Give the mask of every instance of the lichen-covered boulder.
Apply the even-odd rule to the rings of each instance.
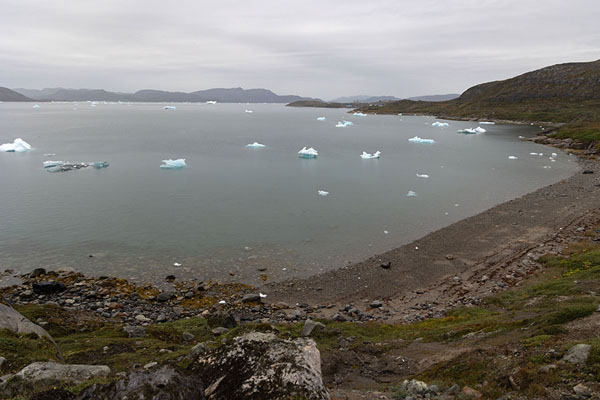
[[[44,337],[51,339],[50,335],[41,327],[30,321],[11,307],[4,304],[0,303],[0,329],[5,329],[18,334],[34,334],[41,338]]]
[[[111,370],[108,366],[98,365],[90,365],[62,364],[54,362],[34,362],[25,367],[14,376],[27,382],[34,383],[42,381],[52,381],[78,383],[94,378],[109,376]]]
[[[135,400],[139,399],[150,400],[205,400],[203,384],[197,376],[185,376],[167,366],[151,371],[135,371],[130,373],[125,377],[117,381],[106,384],[95,384],[87,388],[78,395],[75,400],[103,400],[124,399]]]
[[[233,343],[223,345],[199,357],[194,367],[198,372],[206,387],[205,392],[206,398],[210,400],[224,399],[233,400],[288,400],[292,397],[302,398],[308,400],[328,400],[330,397],[322,381],[320,359],[320,354],[313,339],[303,338],[292,340],[283,340],[271,333],[254,332],[233,339]]]

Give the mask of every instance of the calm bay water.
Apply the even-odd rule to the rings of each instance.
[[[555,163],[547,158],[554,150],[518,139],[518,135],[533,136],[540,128],[527,126],[485,125],[486,134],[460,135],[456,131],[477,124],[450,120],[447,128],[432,127],[433,118],[408,116],[352,116],[344,110],[286,108],[282,105],[204,104],[176,104],[177,110],[164,110],[161,104],[135,104],[41,103],[38,109],[29,104],[0,103],[0,144],[22,137],[34,147],[31,153],[0,153],[0,267],[25,272],[42,265],[47,268],[68,267],[96,275],[116,275],[145,281],[163,278],[168,273],[205,279],[229,279],[256,282],[264,272],[270,280],[291,276],[305,276],[396,247],[461,219],[569,176],[578,168],[574,159],[560,152]],[[111,167],[48,174],[42,167],[42,162],[49,159],[75,162],[108,161]],[[186,158],[188,166],[181,170],[161,170],[159,166],[164,158]],[[318,160],[298,159],[297,152],[304,146],[314,146],[319,152]],[[407,139],[415,136],[436,139],[435,145],[410,143]],[[380,160],[361,160],[361,152],[383,152]],[[335,124],[343,119],[354,122],[354,126],[336,129]],[[257,140],[267,147],[253,150],[244,146]],[[317,194],[318,189],[331,192],[326,198]],[[406,197],[409,190],[417,193],[417,197]],[[545,156],[531,156],[529,152],[542,152]],[[428,174],[430,178],[419,178],[415,174]],[[317,116],[325,116],[327,121],[316,121]]]

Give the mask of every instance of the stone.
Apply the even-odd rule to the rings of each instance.
[[[482,393],[468,386],[464,386],[461,392],[464,396],[470,399],[480,399],[483,397]]]
[[[217,327],[211,330],[211,332],[215,335],[221,335],[228,332],[228,329],[223,327]]]
[[[319,322],[311,320],[312,319],[307,319],[305,322],[302,332],[301,331],[301,336],[306,337],[310,337],[313,332],[314,331],[320,329],[326,329],[325,325]]]
[[[190,349],[190,351],[187,356],[189,358],[194,359],[205,353],[209,349],[207,345],[203,343],[198,343]]]
[[[46,270],[43,268],[35,268],[29,275],[30,280],[32,278],[38,277],[42,275],[46,275]]]
[[[208,400],[222,399],[235,400],[258,399],[279,399],[300,398],[308,400],[330,400],[329,395],[322,381],[320,353],[313,339],[303,338],[292,340],[279,339],[276,335],[270,333],[252,332],[236,338],[230,343],[209,351],[190,367],[198,372],[206,387],[205,394]]]
[[[574,393],[580,396],[587,397],[591,397],[592,393],[592,392],[589,388],[584,385],[580,383],[573,387],[573,389]]]
[[[165,314],[163,313],[161,313],[157,316],[156,321],[157,323],[161,323],[167,321],[167,318]]]
[[[251,294],[247,294],[243,297],[241,301],[244,303],[262,302],[260,301],[262,301],[260,295],[261,294],[253,293]]]
[[[176,279],[175,275],[167,275],[165,279],[167,280],[165,281],[174,281]]]
[[[34,334],[41,338],[44,337],[51,339],[50,335],[41,327],[30,321],[11,307],[4,304],[0,303],[0,329],[6,329],[12,332],[20,334]]]
[[[123,328],[124,332],[126,332],[129,338],[135,338],[144,337],[146,334],[146,328],[145,328],[141,326],[128,325]]]
[[[219,311],[206,316],[208,326],[212,328],[216,327],[235,328],[238,324],[235,318],[231,313],[224,311]]]
[[[33,283],[32,288],[34,293],[39,295],[40,294],[50,294],[55,293],[62,292],[66,290],[66,286],[61,282],[49,281],[47,282],[39,282]]]
[[[381,268],[386,269],[390,269],[391,267],[391,261],[386,262],[382,263],[380,265]]]
[[[549,372],[549,371],[557,368],[557,366],[553,364],[547,364],[549,365],[544,365],[540,367],[540,371],[545,372]]]
[[[400,389],[406,393],[412,395],[424,397],[431,392],[427,384],[424,382],[412,379],[414,380],[407,381],[409,380],[404,380],[400,386]]]
[[[383,306],[383,303],[381,301],[375,300],[369,304],[369,307],[374,308],[379,308]]]
[[[54,362],[34,362],[25,367],[14,376],[20,378],[29,383],[35,383],[41,381],[58,381],[62,383],[66,382],[79,383],[94,378],[107,377],[110,373],[110,367],[103,365],[88,365],[66,364],[61,364]]]
[[[587,344],[578,344],[573,346],[568,350],[566,354],[561,360],[571,363],[580,365],[585,363],[589,356],[592,346]]]
[[[7,361],[6,358],[5,358],[1,356],[0,357],[0,370],[1,370],[3,366],[6,362]]]
[[[453,260],[454,258],[455,257],[451,254],[447,254],[446,257],[447,260]]]
[[[194,335],[188,332],[183,332],[182,337],[185,342],[191,342],[195,337]]]
[[[592,170],[585,170],[581,173],[584,174],[594,174],[594,171]]]
[[[157,301],[162,302],[166,302],[170,300],[174,297],[175,297],[175,293],[171,292],[162,292],[156,297]]]
[[[197,400],[205,400],[204,388],[198,376],[195,374],[188,376],[182,374],[167,366],[160,367],[145,371],[136,371],[130,372],[127,376],[108,384],[95,384],[90,386],[81,392],[76,398],[76,400],[102,400],[125,399],[186,400],[192,399]]]
[[[148,363],[143,366],[144,369],[149,369],[154,367],[159,364],[158,363],[154,361]]]
[[[340,322],[346,322],[347,320],[347,318],[341,314],[337,313],[335,313],[332,317],[333,320]]]
[[[135,320],[138,322],[143,323],[150,322],[151,320],[142,314],[139,314],[135,316]]]
[[[53,388],[48,390],[46,390],[35,394],[28,400],[71,400],[75,399],[75,395],[67,390],[61,389]]]

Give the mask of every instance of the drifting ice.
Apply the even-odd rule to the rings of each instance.
[[[432,126],[443,127],[449,126],[449,124],[447,123],[436,121],[433,124],[432,122]]]
[[[308,148],[304,147],[298,152],[300,158],[305,158],[309,159],[312,158],[317,158],[318,155],[318,151],[313,148],[312,147],[307,149]]]
[[[417,136],[414,137],[407,140],[414,143],[433,144],[436,142],[432,139],[424,139]]]
[[[321,117],[317,117],[317,120],[322,121],[326,120],[326,117],[322,116]]]
[[[65,172],[75,170],[77,170],[91,166],[97,169],[105,168],[109,166],[108,162],[103,161],[88,163],[74,163],[66,161],[44,161],[43,164],[44,169],[48,172]]]
[[[34,104],[32,108],[37,108],[41,107],[37,104],[35,104],[35,106]]]
[[[495,122],[484,121],[480,121],[479,124],[491,125],[495,125]]]
[[[329,195],[329,192],[321,190],[318,190],[318,194],[321,196],[325,196]]]
[[[363,153],[359,156],[363,159],[376,159],[380,158],[381,154],[381,152],[379,151],[374,152],[376,153],[371,154],[363,151]]]
[[[105,168],[109,166],[109,163],[104,161],[100,161],[98,162],[92,162],[90,165],[95,168],[98,169]]]
[[[257,142],[253,142],[255,143],[247,144],[246,147],[255,148],[261,148],[265,147],[265,145]]]
[[[218,103],[216,102],[218,101],[206,101],[206,104],[213,104],[213,105]]]
[[[515,156],[514,156],[508,156],[508,159],[513,160],[515,160],[519,158]]]
[[[429,175],[425,174],[416,174],[417,177],[422,178],[429,178]]]
[[[251,110],[246,109],[245,112],[246,113],[253,113],[253,111]]]
[[[475,127],[477,128],[470,128],[462,129],[457,131],[458,133],[471,134],[485,133],[486,131],[486,130],[480,127]]]
[[[349,121],[343,120],[342,122],[338,122],[336,125],[336,127],[343,127],[352,126],[353,124],[353,123]]]
[[[354,114],[353,112],[353,115],[359,117],[363,117],[367,116],[367,114],[359,112],[355,112]]]
[[[163,108],[166,110],[174,110],[177,108],[174,106],[164,106]]]
[[[411,190],[407,193],[407,197],[415,197],[417,196],[416,192],[415,192]]]
[[[16,138],[13,143],[8,143],[0,145],[0,152],[27,152],[31,150],[31,145],[20,138]]]
[[[167,169],[180,169],[186,166],[186,164],[185,159],[177,159],[175,160],[169,159],[167,160],[162,160],[163,164],[164,165],[160,165],[160,168]]]

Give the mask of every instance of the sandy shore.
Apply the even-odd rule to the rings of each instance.
[[[284,301],[288,303],[335,304],[356,303],[357,309],[373,300],[385,300],[386,307],[395,309],[393,314],[399,319],[424,301],[441,305],[451,304],[458,299],[494,291],[490,284],[499,285],[498,290],[503,289],[503,284],[484,275],[484,283],[480,282],[481,275],[500,266],[504,268],[516,262],[516,270],[511,272],[518,276],[533,273],[535,269],[521,263],[519,257],[536,257],[530,252],[543,245],[545,251],[551,251],[567,240],[564,236],[570,230],[577,232],[578,225],[595,220],[600,209],[600,165],[597,161],[580,160],[581,169],[571,177],[518,198],[501,204],[477,215],[465,219],[427,235],[420,239],[380,255],[373,256],[361,262],[305,279],[296,279],[271,284],[267,288],[270,302]],[[449,293],[449,288],[459,286],[453,298]],[[381,266],[390,263],[389,269]],[[584,174],[585,170],[594,172]]]

